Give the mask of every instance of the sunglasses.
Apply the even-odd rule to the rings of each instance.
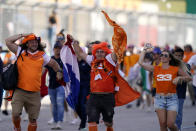
[[[96,53],[106,53],[103,51],[96,51]]]
[[[160,57],[163,57],[168,58],[170,56],[167,54],[161,54]]]
[[[177,57],[183,57],[183,55],[174,55]]]
[[[57,36],[57,40],[63,40],[66,39],[62,36]]]

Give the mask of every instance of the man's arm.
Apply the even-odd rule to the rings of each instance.
[[[5,40],[7,46],[9,50],[13,52],[15,55],[17,52],[18,46],[15,42],[23,37],[25,37],[31,34],[32,33],[28,34],[19,34],[9,37]]]
[[[57,62],[56,62],[52,57],[47,65],[53,68],[53,69],[57,74],[57,79],[59,80],[63,77],[62,70]]]
[[[73,47],[77,56],[78,56],[82,59],[86,61],[87,54],[84,52],[83,51],[79,45],[80,44],[76,41],[73,41]]]
[[[117,61],[117,56],[113,51],[111,55],[113,61],[116,63]]]
[[[192,77],[187,74],[189,73],[187,73],[180,68],[178,72],[179,78],[181,80],[187,82],[192,80]]]

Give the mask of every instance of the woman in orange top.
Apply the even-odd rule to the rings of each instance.
[[[162,66],[158,66],[148,65],[143,62],[144,55],[146,52],[146,48],[142,53],[140,57],[139,64],[144,68],[149,71],[153,72],[153,76],[155,80],[157,85],[156,88],[156,94],[154,102],[155,110],[157,114],[159,121],[160,127],[160,131],[165,131],[169,130],[166,128],[168,128],[172,131],[176,131],[178,130],[175,124],[176,117],[177,113],[177,107],[178,107],[176,91],[176,84],[180,81],[189,81],[193,79],[181,69],[179,68],[180,62],[180,61],[174,58],[172,54],[168,51],[163,51],[161,55],[161,58]]]

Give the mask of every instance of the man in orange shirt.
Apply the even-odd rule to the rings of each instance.
[[[134,49],[134,45],[130,45],[127,47],[126,56],[124,58],[123,70],[126,76],[128,76],[129,70],[129,69],[135,65],[138,61],[139,59],[139,55],[138,54],[134,54],[133,49]]]
[[[185,45],[184,48],[184,56],[183,60],[186,64],[188,62],[193,55],[195,55],[195,53],[194,53],[191,45]],[[192,86],[192,82],[190,82],[187,84],[189,95],[190,93],[190,97],[192,102],[192,106],[195,106],[195,103],[194,90]],[[191,69],[192,73],[193,73],[193,72]]]
[[[113,131],[112,125],[113,123],[113,119],[115,103],[114,93],[115,89],[114,90],[115,84],[112,77],[111,76],[113,75],[114,71],[110,71],[109,68],[114,68],[116,65],[117,59],[115,54],[113,52],[112,55],[110,49],[108,49],[107,44],[106,42],[102,42],[102,43],[94,45],[92,49],[92,54],[94,55],[88,55],[82,51],[78,44],[73,44],[76,53],[90,65],[91,65],[91,80],[90,82],[91,94],[87,104],[87,111],[89,126],[89,131],[97,131],[97,126],[96,122],[99,122],[100,113],[102,113],[103,119],[104,122],[107,127],[107,131]],[[104,102],[100,102],[103,100],[102,99],[106,99],[108,100]],[[107,79],[107,85],[102,81],[106,81]],[[103,108],[101,110],[100,106],[101,107]]]
[[[196,54],[194,53],[191,45],[185,45],[184,48],[184,56],[183,61],[187,63],[192,56]]]
[[[37,127],[37,118],[38,118],[41,105],[40,99],[40,89],[41,83],[42,67],[46,65],[47,65],[53,68],[56,73],[57,71],[57,79],[61,79],[62,77],[62,71],[60,67],[57,62],[53,59],[52,59],[44,52],[44,48],[41,44],[41,38],[36,36],[33,34],[19,34],[7,38],[5,41],[8,48],[11,51],[18,56],[20,52],[21,54],[18,58],[17,62],[18,74],[18,83],[12,98],[12,118],[14,126],[14,130],[17,131],[21,131],[20,120],[20,116],[22,113],[23,107],[25,108],[28,114],[29,118],[29,120],[28,131],[36,131]],[[20,46],[15,43],[17,40],[21,39],[24,38],[21,43]]]
[[[113,131],[113,123],[114,107],[117,106],[123,105],[124,101],[126,101],[126,104],[130,102],[127,98],[128,97],[133,97],[132,101],[138,98],[139,94],[136,92],[132,91],[126,95],[127,90],[121,94],[118,93],[124,91],[121,87],[122,84],[124,89],[125,88],[129,85],[128,84],[124,79],[124,82],[116,72],[118,72],[117,68],[116,70],[117,64],[117,58],[116,54],[109,49],[108,50],[108,45],[106,42],[102,42],[98,44],[93,45],[92,50],[92,55],[88,55],[84,52],[82,50],[79,45],[74,42],[73,41],[73,46],[76,54],[79,56],[88,63],[91,67],[90,89],[91,93],[89,99],[87,103],[87,112],[89,127],[89,131],[97,131],[97,122],[98,124],[100,118],[100,114],[102,114],[103,118],[103,120],[107,128],[105,129],[108,131]],[[127,97],[125,99],[124,97],[122,103],[120,103],[118,98],[122,98],[122,94]],[[123,83],[117,83],[121,81]],[[129,86],[127,89],[131,89]],[[117,93],[115,92],[118,91]]]

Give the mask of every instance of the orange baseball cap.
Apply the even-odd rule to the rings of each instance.
[[[24,44],[29,41],[32,40],[37,40],[37,37],[33,34],[27,36],[22,40],[22,44]]]

